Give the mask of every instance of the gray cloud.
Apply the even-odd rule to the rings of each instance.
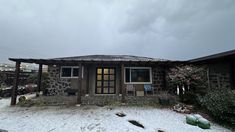
[[[48,1],[44,0],[38,1],[29,1],[25,0],[19,1],[15,0],[9,1],[0,0],[0,62],[4,62],[10,57],[27,57],[42,58],[91,54],[129,54],[171,59],[189,59],[222,51],[234,49],[235,33],[235,0],[199,0],[195,1],[191,0],[125,0],[127,1],[109,0],[76,0],[66,1],[54,0]]]

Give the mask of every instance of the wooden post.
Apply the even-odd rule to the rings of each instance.
[[[125,98],[126,94],[126,87],[124,85],[124,64],[121,64],[121,75],[120,80],[121,78],[121,85],[120,83],[122,90],[122,103],[125,103],[126,102]]]
[[[16,64],[15,69],[16,67],[15,72],[14,84],[12,90],[11,105],[14,106],[12,105],[16,105],[17,92],[18,88],[19,80],[20,66],[21,62],[18,62],[17,60]]]
[[[77,99],[77,103],[80,104],[82,103],[81,99],[82,91],[82,65],[83,64],[79,63],[79,70],[78,83],[78,88]]]
[[[42,66],[44,65],[40,64],[39,63],[38,77],[37,82],[37,86],[36,97],[38,97],[41,89],[41,85],[42,73]]]
[[[86,72],[86,77],[87,75],[86,80],[86,94],[89,94],[89,67],[87,65]]]

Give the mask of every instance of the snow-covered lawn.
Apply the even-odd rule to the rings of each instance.
[[[163,130],[167,132],[224,132],[229,130],[220,126],[213,124],[210,130],[204,130],[196,126],[192,126],[185,123],[185,115],[176,113],[170,110],[153,108],[149,107],[145,108],[141,107],[113,107],[109,106],[105,107],[91,106],[85,106],[64,108],[60,107],[32,107],[28,108],[14,107],[9,107],[10,99],[0,99],[0,129],[7,130],[10,132],[64,132],[68,131],[71,132],[112,132],[155,132],[159,129]],[[141,123],[145,127],[144,129],[139,127],[135,126],[128,122],[128,120],[135,120]],[[122,112],[127,115],[124,117],[119,117],[115,115],[118,112]]]

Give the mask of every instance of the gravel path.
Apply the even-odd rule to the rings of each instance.
[[[185,115],[176,113],[170,110],[164,109],[149,108],[137,107],[114,107],[112,108],[108,107],[86,106],[65,108],[57,107],[32,107],[28,108],[12,107],[9,106],[10,100],[8,99],[0,99],[0,129],[7,130],[10,132],[63,132],[67,131],[74,132],[72,131],[89,132],[127,132],[155,132],[160,129],[169,132],[227,132],[231,131],[216,124],[212,124],[212,128],[208,130],[204,130],[196,126],[192,126],[185,123]],[[135,120],[142,124],[145,128],[144,129],[131,124],[127,120]],[[122,112],[127,115],[124,117],[119,117],[115,114],[118,112]]]

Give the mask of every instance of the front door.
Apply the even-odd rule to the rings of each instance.
[[[116,88],[115,90],[116,82],[116,72],[115,68],[105,67],[98,67],[96,70],[96,88],[95,90],[96,94],[115,94]]]

